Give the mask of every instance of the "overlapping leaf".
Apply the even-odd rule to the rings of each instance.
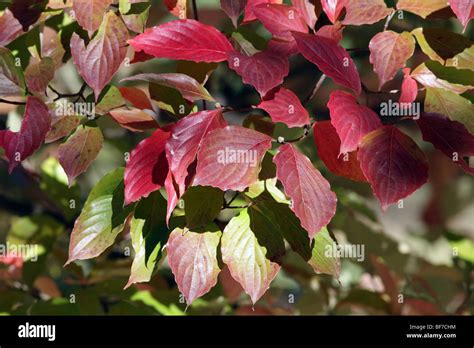
[[[345,6],[346,14],[341,24],[348,25],[355,25],[372,24],[377,22],[383,19],[389,15],[393,10],[388,8],[383,0],[362,0],[352,1],[346,0],[344,4]]]
[[[102,22],[105,13],[110,4],[112,4],[112,0],[73,0],[73,7],[74,15],[78,22],[84,29],[88,31],[90,37],[98,28],[99,28]]]
[[[238,19],[240,15],[243,11],[247,2],[247,0],[220,0],[221,7],[222,9],[232,21],[234,27],[238,27]]]
[[[309,0],[292,0],[292,4],[297,10],[303,18],[308,26],[313,29],[315,27],[317,20],[316,9],[313,3]]]
[[[464,125],[458,122],[450,120],[442,115],[430,113],[425,113],[416,121],[423,135],[423,139],[431,143],[455,163],[469,173],[474,174],[474,170],[465,159],[474,156],[474,136],[468,132]]]
[[[129,41],[136,51],[143,51],[158,58],[166,58],[180,60],[189,60],[197,62],[220,62],[227,59],[227,53],[234,49],[227,38],[214,27],[206,25],[194,20],[175,20],[147,30]]]
[[[356,150],[362,138],[370,132],[383,126],[377,114],[365,105],[359,105],[356,98],[351,94],[341,91],[332,92],[328,103],[328,107],[330,111],[331,119],[331,123],[334,127],[341,141],[340,154],[351,152]]]
[[[101,91],[110,81],[121,65],[126,55],[127,50],[126,43],[128,36],[128,31],[121,19],[112,12],[107,12],[96,36],[90,41],[86,47],[84,42],[75,32],[71,39],[71,53],[75,64],[79,73],[87,83],[94,91],[95,96],[97,100]]]
[[[210,132],[199,149],[197,156],[197,167],[193,185],[211,186],[219,188],[224,191],[229,189],[237,191],[242,191],[250,185],[258,180],[258,174],[260,170],[260,164],[266,151],[270,149],[272,139],[268,136],[253,130],[237,126],[227,126]]]
[[[283,82],[284,77],[288,75],[289,71],[289,64],[287,58],[273,54],[271,51],[267,51],[259,52],[251,56],[240,53],[236,51],[228,52],[228,63],[229,67],[237,72],[241,76],[244,83],[252,85],[259,93],[263,97],[269,91]]]
[[[303,106],[297,96],[291,91],[281,87],[274,95],[273,99],[262,101],[257,107],[262,109],[269,113],[270,116],[274,122],[281,122],[285,124],[289,127],[301,127],[310,123],[309,115],[307,111]]]
[[[274,37],[284,40],[289,41],[293,40],[291,33],[293,31],[307,33],[308,29],[307,25],[299,11],[295,8],[291,6],[280,4],[270,4],[266,3],[255,7],[254,14],[267,30],[272,33]]]
[[[332,173],[357,181],[366,181],[366,180],[360,168],[360,164],[357,158],[357,152],[347,153],[340,157],[340,149],[341,143],[335,128],[333,126],[330,121],[316,122],[313,128],[315,141],[318,154],[320,158]]]
[[[410,69],[408,68],[404,68],[403,71],[404,76],[403,81],[401,87],[401,92],[399,100],[399,103],[413,103],[416,99],[418,92],[418,87],[416,81],[410,74]]]
[[[9,163],[9,172],[11,173],[18,164],[37,150],[43,143],[51,127],[51,114],[49,109],[42,101],[35,97],[28,97],[23,120],[19,132],[13,132],[9,130],[4,130],[0,131],[0,135],[1,139],[0,144],[5,150],[5,155],[8,159]]]
[[[456,15],[459,20],[462,24],[465,30],[469,22],[473,17],[474,19],[474,6],[472,1],[470,0],[449,0],[449,4],[451,8]]]
[[[244,23],[252,21],[256,19],[257,19],[255,14],[254,11],[255,11],[257,6],[268,3],[271,4],[281,4],[284,2],[281,0],[247,0],[246,5],[244,11],[244,16],[243,21]]]
[[[337,83],[353,90],[356,94],[360,94],[361,88],[361,84],[359,75],[355,65],[348,52],[334,41],[324,37],[309,34],[297,33],[292,33],[296,40],[299,52],[308,60],[318,66],[321,71],[332,79]]]
[[[336,210],[336,195],[330,190],[330,185],[317,169],[313,166],[310,160],[302,154],[291,144],[286,144],[279,148],[279,151],[273,160],[277,167],[277,176],[283,185],[286,195],[290,197],[292,201],[291,208],[301,222],[301,225],[307,230],[311,239],[323,227],[329,223]]]
[[[188,174],[188,167],[195,161],[198,150],[202,145],[203,140],[209,132],[226,126],[227,124],[223,117],[220,109],[209,111],[203,111],[187,116],[176,123],[172,131],[171,136],[166,145],[167,156],[169,160],[170,170],[177,185],[179,190],[178,195],[179,197],[183,195],[185,190],[185,181]]]
[[[55,70],[55,65],[53,59],[46,57],[40,60],[34,60],[33,58],[29,65],[25,71],[25,78],[28,90],[34,92],[44,94],[48,84],[54,78]]]
[[[23,29],[20,23],[13,15],[11,11],[7,8],[0,17],[0,46],[5,46],[7,45],[18,37],[23,33]]]
[[[321,0],[321,4],[324,11],[328,17],[331,22],[334,23],[337,21],[342,11],[343,10],[347,0]]]
[[[409,12],[414,13],[424,18],[425,18],[432,13],[437,11],[448,6],[448,1],[444,0],[399,0],[397,3],[397,10],[404,10]]]
[[[470,87],[457,84],[451,83],[438,77],[427,67],[425,63],[421,63],[417,68],[415,68],[411,74],[411,77],[417,81],[424,86],[434,88],[441,89],[445,89],[453,92],[457,94],[461,94],[465,92],[470,89]]]
[[[358,153],[358,157],[363,172],[365,176],[370,183],[375,194],[381,204],[383,210],[386,210],[388,206],[395,203],[411,194],[426,182],[428,177],[428,166],[426,157],[413,140],[393,126],[385,126],[366,135],[361,142]]]
[[[210,228],[197,232],[176,228],[170,235],[167,245],[168,262],[173,273],[179,289],[184,296],[189,306],[196,299],[208,292],[217,282],[217,278],[220,271],[217,258],[217,250],[222,234],[217,227],[210,226]]]
[[[20,67],[16,66],[14,59],[10,51],[6,48],[0,46],[0,96],[11,96],[20,95],[24,94],[25,86],[25,82],[24,78],[23,73]]]
[[[387,30],[376,35],[372,38],[369,44],[370,53],[370,61],[374,66],[374,72],[379,76],[379,91],[384,84],[394,78],[399,69],[403,68],[405,65],[407,60],[413,55],[415,47],[415,41],[411,34],[407,32],[404,32],[400,34],[393,31]]]
[[[165,145],[171,133],[158,128],[150,137],[140,142],[131,153],[125,169],[124,179],[125,187],[125,203],[128,204],[136,201],[143,197],[147,197],[152,192],[157,190],[164,185],[165,180],[168,174],[168,164],[165,152]]]
[[[75,133],[64,143],[59,146],[58,153],[58,158],[61,165],[68,176],[69,186],[71,186],[75,178],[87,170],[99,153],[103,144],[103,136],[100,128],[86,126],[77,129]]]

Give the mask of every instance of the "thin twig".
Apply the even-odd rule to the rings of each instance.
[[[15,105],[26,105],[26,102],[11,101],[0,98],[0,103],[5,103]]]
[[[323,73],[308,96],[304,99],[303,104],[304,105],[306,104],[313,99],[316,94],[322,85],[327,76],[324,74]]]

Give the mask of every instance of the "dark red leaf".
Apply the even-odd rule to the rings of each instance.
[[[330,171],[335,174],[341,176],[357,181],[366,181],[365,177],[362,172],[357,156],[357,152],[352,152],[339,156],[341,144],[336,129],[332,126],[330,121],[316,122],[313,128],[314,137],[319,157],[325,164]]]
[[[439,150],[468,173],[474,174],[474,170],[465,159],[474,156],[474,136],[466,129],[464,125],[456,121],[453,121],[441,115],[432,113],[423,113],[417,121],[417,123],[420,128],[424,140],[431,143]]]
[[[168,174],[168,164],[165,152],[165,145],[170,135],[170,132],[157,129],[150,137],[140,142],[131,153],[126,165],[124,176],[125,192],[125,203],[128,204],[136,201],[143,197],[147,197],[150,193],[159,189],[164,185],[165,179]]]
[[[297,9],[291,6],[280,4],[270,4],[266,3],[255,7],[254,14],[269,32],[276,38],[288,41],[292,41],[293,39],[291,32],[292,31],[307,33],[308,31],[308,27],[303,18]]]
[[[15,133],[9,130],[4,130],[0,131],[1,139],[0,143],[5,150],[5,154],[9,162],[9,172],[11,173],[18,164],[36,151],[43,143],[51,127],[51,114],[49,109],[42,101],[35,97],[28,97],[23,120],[21,126],[20,131]]]
[[[189,60],[197,62],[220,62],[227,59],[227,53],[234,49],[226,37],[214,27],[206,25],[194,20],[175,20],[152,28],[137,36],[129,42],[136,51],[143,51],[158,58],[166,58],[178,60]]]
[[[205,137],[202,144],[198,150],[196,175],[192,185],[210,186],[217,187],[224,191],[228,190],[243,191],[249,186],[257,181],[261,162],[266,151],[271,148],[272,138],[259,132],[238,126],[227,126],[227,127],[214,130]]]
[[[325,226],[329,223],[335,213],[337,199],[335,194],[331,191],[330,184],[312,164],[308,157],[302,154],[291,144],[282,145],[272,161],[276,164],[277,170],[277,177],[281,182],[285,192],[292,200],[291,209],[299,219],[302,226],[307,230],[311,239]]]
[[[228,63],[229,67],[237,72],[241,76],[244,83],[252,85],[259,93],[263,97],[269,91],[283,82],[284,77],[288,75],[289,71],[289,66],[288,59],[285,57],[278,56],[267,50],[268,51],[259,52],[250,57],[236,51],[229,52],[228,57]]]
[[[340,154],[351,152],[356,150],[363,136],[378,128],[383,126],[377,114],[365,105],[359,105],[356,98],[351,94],[341,91],[332,92],[328,103],[328,107],[330,111],[332,125],[334,126],[341,141]]]
[[[303,106],[297,96],[291,91],[281,87],[274,95],[273,99],[262,101],[257,107],[267,111],[274,122],[281,122],[285,124],[289,127],[301,127],[310,123],[309,115],[307,111]]]
[[[386,210],[388,206],[406,197],[423,185],[427,181],[428,175],[428,165],[426,157],[413,140],[393,126],[385,126],[368,134],[363,138],[359,148],[358,157],[363,172],[365,176],[370,183],[375,194],[382,206],[382,210]]]
[[[358,95],[361,91],[361,84],[358,72],[354,63],[348,52],[334,41],[324,37],[310,34],[296,33],[292,35],[295,37],[299,51],[308,60],[318,66],[321,71],[338,83],[353,90]]]

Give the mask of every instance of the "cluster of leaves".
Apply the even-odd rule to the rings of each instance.
[[[171,12],[180,18],[146,29],[151,4],[147,1],[124,0],[116,4],[112,0],[28,1],[14,0],[0,15],[0,97],[27,97],[20,131],[0,130],[0,140],[11,171],[45,143],[62,141],[56,155],[72,186],[76,178],[87,170],[100,152],[104,137],[95,120],[106,115],[130,132],[154,131],[127,155],[125,168],[117,168],[99,180],[90,193],[71,233],[68,263],[97,257],[112,245],[122,230],[129,231],[135,253],[128,285],[149,281],[165,254],[179,288],[189,304],[215,286],[223,263],[255,304],[279,272],[288,245],[317,271],[339,276],[340,259],[324,256],[325,247],[335,243],[326,227],[336,213],[337,199],[327,180],[295,144],[313,132],[319,156],[331,172],[351,180],[369,183],[384,211],[421,187],[428,179],[428,159],[415,141],[395,124],[384,124],[378,112],[362,101],[372,94],[395,95],[382,89],[402,70],[404,79],[398,91],[400,104],[412,103],[425,92],[424,112],[416,122],[425,141],[430,142],[469,174],[474,172],[467,159],[474,154],[474,108],[469,90],[474,86],[474,44],[462,35],[443,30],[418,28],[402,34],[388,29],[391,19],[403,10],[425,18],[433,13],[451,9],[465,28],[474,14],[472,0],[399,0],[393,9],[382,0],[322,0],[316,4],[308,0],[293,0],[290,5],[277,0],[221,0],[221,6],[236,28],[229,35],[188,16],[188,1],[164,1]],[[223,116],[230,112],[246,112],[219,104],[204,85],[218,64],[224,62],[258,93],[260,101],[247,110],[262,109],[271,119],[262,126],[263,118],[248,118],[239,125]],[[379,81],[377,92],[364,84],[349,51],[340,44],[346,27],[374,24],[385,20],[385,27],[369,41],[370,61]],[[117,87],[110,83],[122,66],[145,62],[158,58],[189,62],[176,73],[144,73],[122,79],[122,83],[148,83],[149,94],[136,87]],[[314,65],[323,75],[303,102],[292,90],[282,85],[290,70],[290,58],[299,54]],[[327,104],[331,120],[313,122],[305,104],[314,97],[326,77],[342,88],[332,91]],[[84,84],[78,93],[64,94],[49,86],[57,71],[70,57]],[[94,104],[97,116],[58,115],[58,102],[67,98]],[[7,45],[19,38],[42,34],[40,40],[28,48],[30,59],[17,61],[21,52],[12,52]],[[258,21],[271,35],[271,39],[262,46],[242,29]],[[273,128],[267,124],[283,123],[290,128],[300,128],[303,134],[295,139],[273,138]],[[405,66],[416,50],[416,42],[428,59],[412,69]],[[223,210],[238,211],[229,221],[219,218]],[[156,117],[154,102],[168,118],[166,123]],[[62,20],[59,33],[49,25],[57,17]],[[332,23],[319,27],[318,22],[325,16]],[[409,117],[396,121],[413,122]]]

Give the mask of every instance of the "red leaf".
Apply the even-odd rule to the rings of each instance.
[[[20,23],[13,15],[11,11],[7,8],[4,12],[0,17],[0,46],[5,46],[7,45],[18,37],[23,33],[23,29]]]
[[[473,4],[474,4],[472,0],[449,0],[449,4],[451,8],[456,15],[459,20],[462,24],[464,28],[464,30],[466,29],[469,22],[473,17],[474,19],[474,8]]]
[[[142,197],[146,197],[152,192],[157,190],[163,186],[168,172],[168,163],[166,159],[165,149],[165,145],[171,133],[158,128],[150,137],[140,142],[131,153],[129,160],[127,162],[124,174],[125,194],[125,205],[137,201]]]
[[[247,1],[248,0],[220,0],[221,7],[222,9],[232,21],[234,27],[238,27],[238,19],[240,15],[243,11],[246,5]]]
[[[354,63],[348,52],[334,41],[324,37],[308,34],[296,33],[292,33],[296,40],[299,51],[308,60],[316,65],[323,73],[332,78],[335,82],[353,90],[358,95],[361,91],[361,84],[358,72]]]
[[[28,97],[25,109],[24,118],[21,125],[20,131],[15,133],[9,130],[4,130],[0,131],[1,139],[0,144],[5,150],[5,154],[9,162],[9,172],[11,173],[18,164],[36,151],[44,141],[51,127],[51,117],[50,110],[42,101],[35,97]]]
[[[111,117],[124,128],[129,130],[133,132],[140,132],[147,129],[155,129],[159,127],[159,125],[155,119],[149,114],[139,109],[118,108],[113,110],[109,111]]]
[[[174,209],[178,203],[179,199],[176,184],[173,178],[171,171],[168,171],[164,184],[166,192],[167,192],[167,203],[166,220],[167,225]],[[166,157],[167,163],[169,163],[171,159],[166,153]]]
[[[28,31],[30,25],[35,24],[40,17],[45,8],[46,4],[45,0],[8,0],[9,5],[8,7],[13,14],[16,19],[20,22],[22,26],[24,31]]]
[[[192,185],[210,186],[217,187],[224,191],[229,190],[242,191],[258,180],[258,174],[260,170],[260,164],[266,151],[271,148],[272,138],[259,132],[239,126],[227,126],[227,127],[215,130],[211,132],[205,137],[197,155],[198,160],[196,174]]]
[[[75,32],[71,39],[71,53],[75,64],[79,73],[85,81],[94,91],[96,101],[101,91],[110,81],[119,68],[126,55],[127,50],[126,43],[128,36],[128,31],[120,18],[116,16],[113,12],[109,12],[105,17],[97,34],[89,43],[86,47],[84,42]]]
[[[179,60],[190,60],[196,62],[220,62],[227,59],[227,52],[232,51],[233,47],[224,35],[215,28],[211,26],[206,25],[194,20],[175,20],[156,27],[154,27],[137,36],[129,42],[136,51],[143,51],[158,58],[165,58]]]
[[[361,140],[365,135],[378,128],[383,126],[377,114],[366,106],[358,104],[356,98],[351,94],[341,91],[332,92],[328,103],[328,107],[330,111],[331,119],[331,124],[334,126],[341,141],[340,154],[351,152],[356,150]]]
[[[353,1],[345,0],[345,6],[346,14],[342,23],[344,25],[355,25],[372,24],[377,22],[388,16],[393,10],[387,7],[384,0],[361,0]]]
[[[321,27],[315,34],[315,35],[325,37],[332,40],[336,42],[340,42],[342,39],[343,35],[342,33],[344,28],[339,22],[333,25],[326,25]]]
[[[292,0],[293,5],[298,11],[304,19],[306,23],[309,27],[313,29],[315,27],[317,20],[316,9],[314,5],[309,1],[311,0]]]
[[[415,41],[412,35],[408,32],[404,32],[400,34],[393,31],[388,30],[379,33],[374,36],[369,43],[370,55],[370,61],[374,66],[374,72],[376,72],[379,78],[379,90],[388,81],[394,78],[399,69],[403,68],[407,60],[413,55],[415,47]]]
[[[335,174],[341,176],[357,181],[365,182],[366,180],[360,168],[360,164],[357,158],[357,152],[352,152],[348,153],[343,156],[339,156],[340,145],[341,145],[336,129],[332,126],[330,121],[316,122],[313,128],[315,141],[319,157],[325,164],[330,171]]]
[[[153,106],[152,106],[148,97],[145,92],[138,88],[134,87],[118,87],[119,90],[123,98],[130,102],[133,106],[139,109],[146,110],[144,109],[153,110]]]
[[[345,5],[346,0],[321,0],[321,4],[324,11],[332,23],[335,23],[339,17]]]
[[[148,61],[149,60],[154,58],[154,56],[146,54],[146,53],[142,51],[137,51],[139,52],[134,52],[134,56],[130,63],[131,64]]]
[[[267,50],[273,54],[279,56],[288,58],[290,56],[298,53],[298,50],[295,41],[284,41],[273,39],[272,39],[268,42],[268,46]]]
[[[183,196],[185,189],[185,180],[188,174],[188,167],[195,161],[198,150],[201,145],[202,141],[209,132],[219,128],[224,128],[228,123],[223,119],[221,109],[197,112],[182,119],[175,124],[171,136],[166,145],[167,156],[169,159],[170,170],[179,189],[179,196]]]
[[[183,19],[187,18],[187,0],[164,0],[164,2],[169,11],[175,16],[181,19]]]
[[[423,113],[417,123],[420,128],[424,140],[431,143],[439,150],[468,173],[474,174],[474,168],[470,167],[468,162],[463,158],[474,156],[474,136],[467,130],[463,124],[456,121],[453,121],[441,115],[432,113]]]
[[[270,4],[266,3],[255,7],[254,14],[269,32],[276,38],[288,41],[292,41],[293,39],[291,32],[292,31],[307,33],[308,29],[303,17],[300,14],[294,7],[281,4]]]
[[[359,148],[358,157],[363,173],[370,183],[374,192],[381,204],[384,211],[388,206],[406,197],[412,193],[426,182],[428,177],[428,166],[426,157],[413,140],[393,126],[385,126],[368,134],[363,138]]]
[[[78,23],[83,28],[88,31],[90,37],[100,26],[104,17],[104,15],[107,9],[112,2],[112,0],[73,0],[73,10]]]
[[[187,231],[177,228],[170,234],[166,248],[170,267],[175,277],[176,282],[180,291],[184,296],[188,305],[189,305],[196,299],[207,293],[217,282],[218,275],[220,270],[217,257],[217,248],[220,242],[221,236],[221,232],[197,232]]]
[[[279,151],[275,156],[273,160],[277,168],[277,177],[281,182],[285,192],[292,200],[291,209],[299,219],[303,228],[307,230],[311,239],[325,226],[328,224],[335,213],[337,199],[335,194],[331,191],[329,183],[313,165],[309,159],[298,151],[292,144],[286,144],[280,147]]]
[[[411,77],[409,68],[404,68],[403,71],[404,77],[403,82],[401,88],[401,93],[399,101],[399,103],[412,103],[416,100],[418,92],[418,88],[416,80]]]
[[[236,51],[233,51],[228,53],[228,63],[229,67],[237,72],[241,76],[244,83],[252,85],[259,93],[262,97],[273,88],[281,84],[289,72],[289,65],[287,57],[278,56],[269,51],[258,52],[252,56],[247,56]]]
[[[255,8],[259,5],[268,3],[273,4],[282,4],[283,0],[247,0],[247,3],[245,7],[244,14],[243,23],[246,23],[257,19],[254,13]]]
[[[297,96],[291,91],[281,87],[274,95],[273,99],[262,101],[257,107],[267,111],[274,122],[280,122],[284,123],[289,127],[301,127],[310,123],[309,115],[307,111],[303,106]]]

